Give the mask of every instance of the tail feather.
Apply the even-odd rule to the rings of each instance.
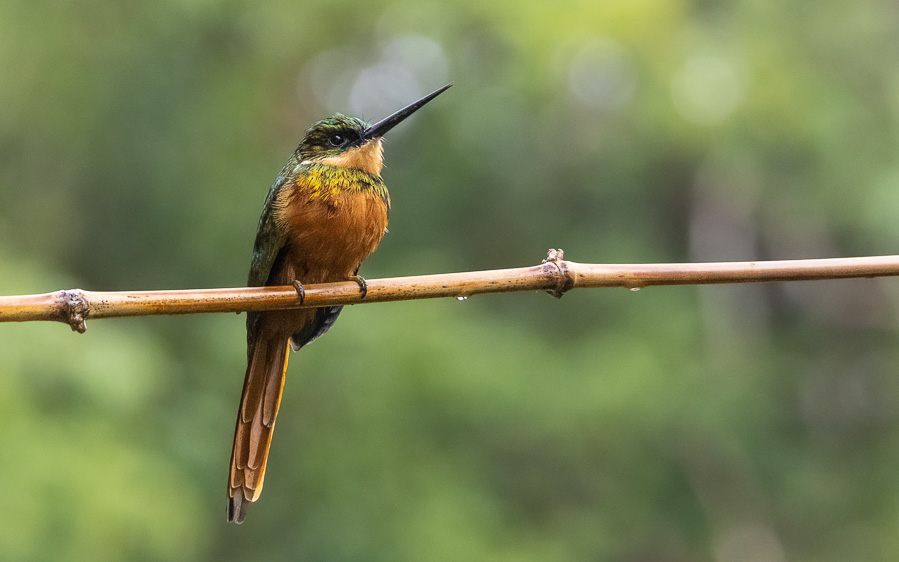
[[[265,389],[259,407],[262,423],[269,428],[273,428],[275,420],[280,404],[283,388],[284,374],[286,370],[290,349],[288,345],[289,339],[281,342],[281,348],[278,354],[281,360],[281,364],[278,369],[271,369],[265,385]]]
[[[273,430],[280,403],[289,351],[288,338],[271,338],[259,337],[247,368],[240,407],[238,412],[230,467],[228,520],[240,524],[244,519],[248,502],[254,502],[261,493]]]

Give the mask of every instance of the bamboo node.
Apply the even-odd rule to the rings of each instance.
[[[557,298],[561,298],[564,294],[574,286],[574,280],[570,274],[567,264],[564,260],[564,251],[561,249],[549,249],[547,253],[547,257],[542,260],[543,264],[554,266],[554,270],[547,268],[547,272],[552,274],[555,278],[556,282],[556,287],[552,290],[547,290],[547,293]]]
[[[86,330],[86,319],[90,311],[89,303],[80,289],[60,291],[59,298],[61,309],[64,316],[63,321],[69,324],[73,331],[84,334]]]

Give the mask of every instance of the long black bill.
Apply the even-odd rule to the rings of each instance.
[[[366,140],[384,136],[387,132],[412,114],[437,96],[452,86],[452,82],[399,110],[369,127],[362,133],[362,140]]]

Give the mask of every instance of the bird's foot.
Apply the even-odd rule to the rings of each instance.
[[[301,304],[303,304],[305,299],[305,290],[303,285],[301,281],[295,280],[293,283],[293,285],[296,290]]]
[[[361,294],[361,299],[364,299],[366,297],[368,288],[366,280],[361,276],[355,275],[350,278],[359,285]]]

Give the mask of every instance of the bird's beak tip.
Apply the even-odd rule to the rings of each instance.
[[[401,109],[367,128],[363,134],[364,139],[369,139],[377,137],[382,137],[391,129],[436,97],[451,87],[454,84],[451,82]]]

